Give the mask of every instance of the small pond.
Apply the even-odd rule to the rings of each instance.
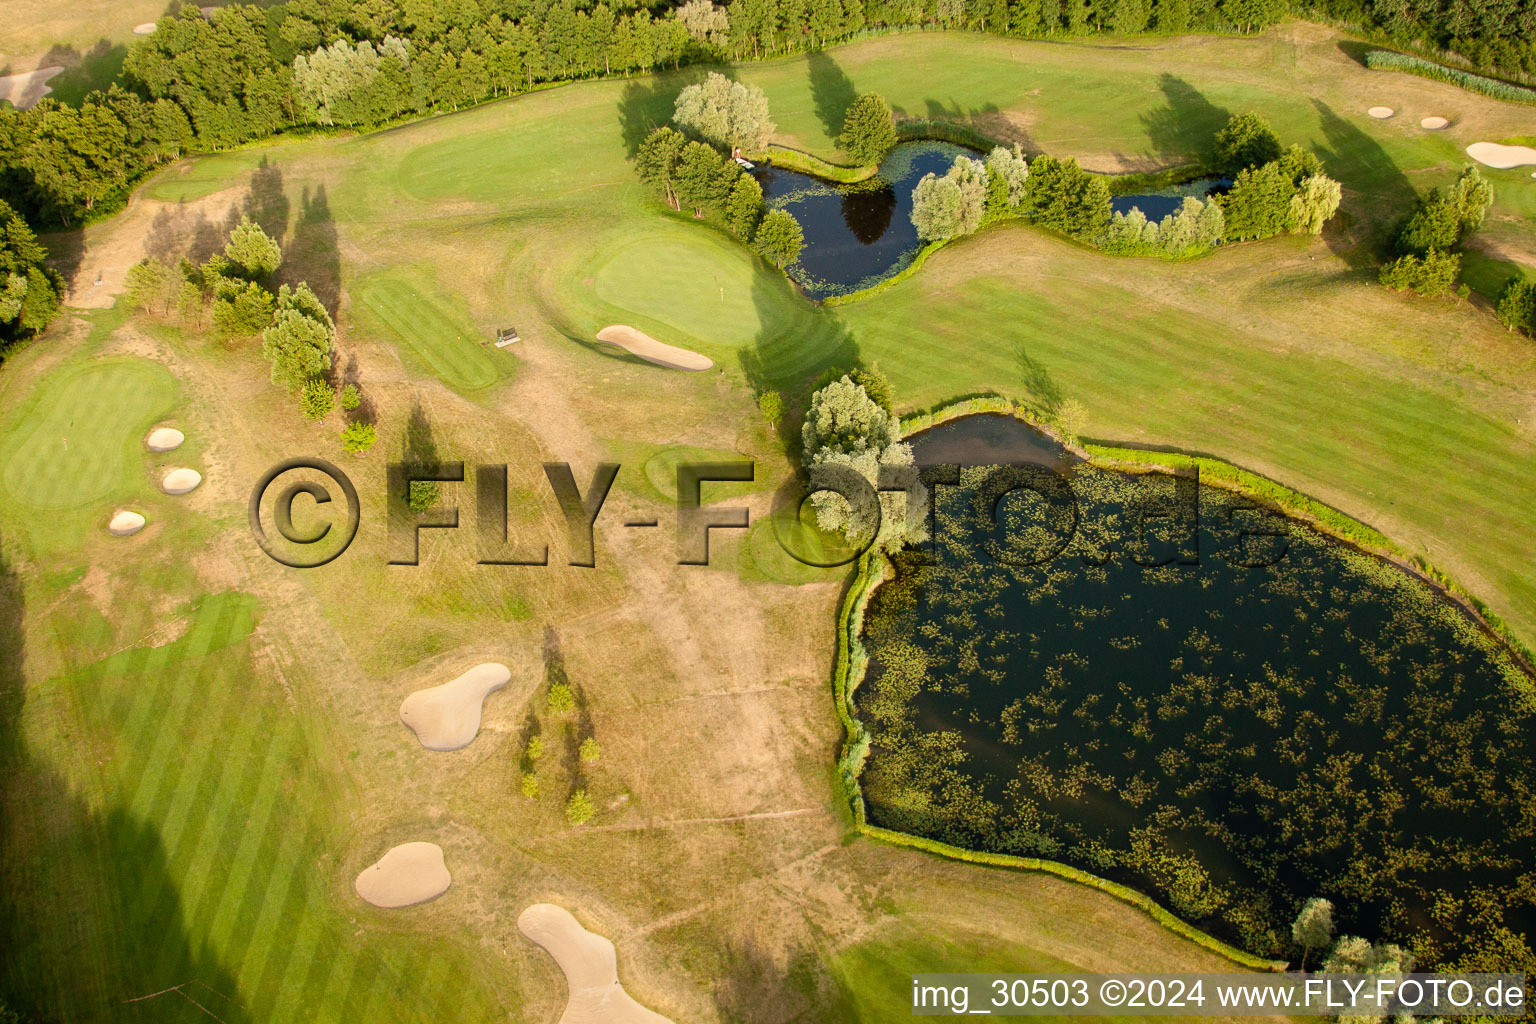
[[[1149,221],[1157,222],[1179,210],[1185,198],[1192,197],[1201,199],[1226,192],[1234,182],[1226,178],[1208,177],[1148,192],[1113,196],[1111,202],[1112,212],[1127,214],[1134,208],[1139,208]]]
[[[790,268],[791,275],[810,297],[819,300],[869,287],[907,267],[923,245],[911,220],[912,194],[919,180],[928,173],[945,174],[958,154],[978,155],[960,146],[930,141],[900,143],[885,159],[875,177],[852,185],[830,183],[815,177],[762,164],[753,173],[761,185],[768,205],[789,211],[801,225],[807,243],[798,263]]]
[[[1529,890],[1536,823],[1536,685],[1505,648],[1423,580],[1229,491],[1157,474],[1133,475],[1076,462],[1046,438],[1008,417],[975,415],[913,436],[918,464],[963,466],[958,485],[937,487],[934,539],[896,554],[893,574],[869,598],[862,635],[871,661],[853,701],[871,741],[861,781],[872,823],[966,847],[1062,861],[1141,889],[1191,922],[1263,956],[1290,956],[1289,925],[1302,899],[1318,894],[1334,900],[1341,932],[1415,945],[1423,970],[1469,955],[1497,957],[1499,928],[1536,945],[1536,902]],[[1062,483],[1033,492],[997,486],[998,464],[1019,479]]]

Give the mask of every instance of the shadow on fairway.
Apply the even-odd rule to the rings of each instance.
[[[1167,104],[1141,117],[1149,139],[1157,153],[1163,157],[1197,161],[1208,166],[1214,158],[1214,137],[1231,115],[1229,111],[1213,104],[1198,90],[1181,78],[1165,72],[1158,81]]]
[[[647,76],[644,80],[634,80],[626,83],[618,104],[619,126],[626,156],[631,159],[635,156],[641,143],[650,132],[669,123],[673,114],[677,97],[685,86],[703,81],[710,70],[734,78],[730,68],[691,67],[677,72]]]
[[[244,211],[272,238],[281,241],[286,237],[291,207],[291,202],[286,194],[281,169],[264,155],[259,165],[253,172],[250,186],[244,202]]]
[[[1328,146],[1317,151],[1328,172],[1340,178],[1344,187],[1338,228],[1326,230],[1323,237],[1332,250],[1356,270],[1372,268],[1387,255],[1404,219],[1409,215],[1418,193],[1394,160],[1374,138],[1334,112],[1326,103],[1313,99]]]
[[[340,282],[340,267],[337,231],[324,184],[320,184],[311,192],[307,186],[301,196],[299,215],[291,238],[284,248],[283,263],[278,272],[278,281],[293,286],[305,281],[335,320],[338,313]],[[286,209],[282,215],[286,221]]]
[[[840,135],[847,111],[857,99],[857,93],[852,82],[834,59],[822,50],[810,54],[807,63],[814,111],[828,137],[834,140]]]
[[[754,276],[753,297],[760,329],[752,345],[740,350],[740,365],[755,394],[779,391],[786,410],[776,426],[790,456],[797,458],[800,444],[800,419],[814,384],[829,374],[839,375],[864,365],[858,342],[831,307],[812,305],[794,292],[791,285],[774,272],[760,272]]]
[[[0,1019],[6,1006],[26,1020],[88,1020],[192,1024],[212,1016],[231,1024],[252,1019],[239,1002],[236,981],[201,940],[195,944],[186,931],[178,880],[171,876],[159,831],[118,804],[104,811],[87,806],[49,765],[35,758],[21,727],[28,697],[25,673],[24,593],[21,583],[0,555],[0,949]],[[36,690],[52,694],[73,684],[65,679]],[[101,773],[110,800],[115,776],[109,767]]]

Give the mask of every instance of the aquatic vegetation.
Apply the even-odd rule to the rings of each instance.
[[[965,469],[959,486],[939,487],[933,542],[893,555],[893,572],[868,601],[863,639],[871,661],[854,703],[871,741],[861,782],[872,824],[968,848],[1058,860],[1146,891],[1187,920],[1263,956],[1289,954],[1288,923],[1305,897],[1332,898],[1344,929],[1401,942],[1426,966],[1457,963],[1530,970],[1536,903],[1527,861],[1536,833],[1536,757],[1530,740],[1536,709],[1531,681],[1502,643],[1420,578],[1234,493],[1159,474],[1133,475],[1082,465],[1063,494],[1039,471],[1000,482],[996,470]],[[1033,490],[1003,491],[1023,479]]]

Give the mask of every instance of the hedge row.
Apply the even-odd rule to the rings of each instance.
[[[746,154],[747,159],[756,162],[767,162],[776,167],[811,175],[827,180],[845,184],[857,183],[873,177],[879,169],[875,165],[861,167],[836,164],[809,153],[771,142],[765,150]]]
[[[1189,940],[1238,964],[1259,971],[1285,971],[1288,965],[1285,961],[1272,961],[1247,953],[1187,923],[1162,907],[1143,893],[1068,865],[1048,860],[964,849],[930,839],[864,824],[859,831],[869,837],[954,859],[988,866],[1048,873],[1094,888],[1141,909],[1163,926]]]
[[[1536,90],[1479,75],[1459,69],[1445,66],[1423,58],[1385,49],[1372,49],[1365,53],[1365,65],[1372,69],[1404,72],[1445,82],[1501,100],[1536,105]]]
[[[1003,144],[1000,140],[970,126],[942,120],[930,119],[909,119],[896,122],[897,135],[902,141],[923,140],[941,141],[963,146],[985,153]]]

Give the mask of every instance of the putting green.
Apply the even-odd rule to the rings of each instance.
[[[619,309],[647,317],[687,337],[656,335],[660,341],[708,351],[722,347],[735,348],[751,345],[759,336],[761,323],[754,295],[755,278],[764,269],[737,243],[699,225],[668,223],[617,248],[595,269],[593,287],[597,297]]]
[[[132,454],[149,425],[173,411],[179,387],[173,377],[155,362],[139,359],[118,359],[88,363],[49,379],[34,401],[9,419],[9,426],[30,425],[30,431],[13,433],[4,448],[3,484],[8,494],[19,503],[42,509],[70,509],[94,502],[118,489],[133,462]]]
[[[368,277],[352,289],[355,311],[382,327],[389,336],[400,343],[427,371],[461,392],[486,388],[499,380],[503,374],[461,303],[433,289],[415,275],[389,273]]]

